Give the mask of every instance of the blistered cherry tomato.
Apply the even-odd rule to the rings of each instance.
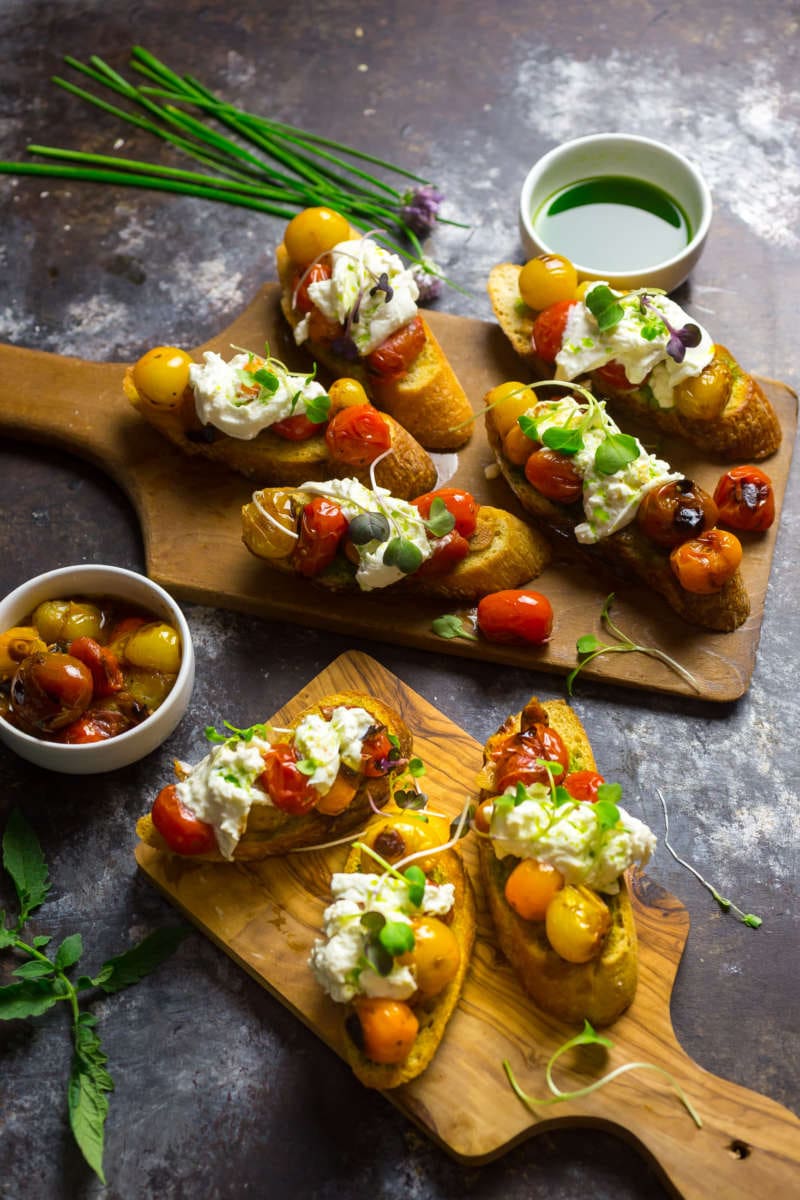
[[[177,408],[181,402],[185,390],[189,383],[189,367],[192,361],[190,356],[180,348],[160,346],[152,349],[140,358],[134,366],[132,373],[135,386],[141,397],[149,402],[155,408],[167,410]]]
[[[426,339],[425,329],[421,318],[417,315],[410,322],[393,333],[374,350],[365,357],[366,366],[370,373],[384,380],[395,380],[403,377],[424,348]]]
[[[519,291],[524,302],[531,308],[537,311],[545,309],[558,302],[574,301],[577,284],[577,273],[571,261],[561,255],[550,253],[543,253],[527,262],[521,270],[519,278]]]
[[[304,441],[322,432],[324,424],[312,422],[304,412],[284,418],[270,426],[271,431],[286,440],[299,442]]]
[[[569,755],[563,740],[558,733],[547,725],[536,723],[531,727],[512,736],[496,755],[495,778],[495,790],[500,793],[520,782],[526,785],[538,782],[547,783],[550,777],[548,770],[537,761],[557,763],[562,767],[560,779],[569,767]]]
[[[92,674],[83,662],[69,655],[55,652],[44,652],[31,655],[20,663],[11,682],[9,713],[13,722],[32,734],[54,732],[72,723],[85,711],[92,699],[93,689]]]
[[[358,999],[356,1013],[360,1027],[360,1047],[367,1058],[376,1063],[387,1064],[396,1064],[404,1062],[413,1047],[419,1028],[419,1023],[410,1006],[406,1002],[379,997]]]
[[[365,467],[391,448],[391,433],[387,420],[371,405],[366,403],[342,408],[329,422],[325,434],[327,446],[334,461],[356,467]]]
[[[392,744],[385,729],[380,729],[368,734],[362,743],[360,770],[362,774],[372,778],[376,778],[385,775],[391,767],[389,756],[392,750]]]
[[[465,538],[471,537],[475,531],[479,506],[476,500],[470,493],[458,488],[446,487],[419,496],[412,502],[426,521],[429,517],[432,503],[437,498],[441,499],[447,509],[455,519],[454,529]]]
[[[556,893],[548,906],[545,919],[546,935],[553,949],[565,960],[572,963],[585,963],[599,955],[611,926],[611,916],[607,905],[599,894],[585,887],[568,885]]]
[[[482,598],[478,605],[477,616],[478,627],[488,640],[498,642],[522,641],[541,644],[549,639],[553,624],[553,611],[550,602],[544,595],[532,591],[509,589],[490,594]]]
[[[301,267],[307,266],[322,253],[333,249],[339,243],[350,239],[350,229],[347,218],[327,207],[311,207],[297,214],[288,224],[284,236],[284,245],[291,261]]]
[[[278,744],[265,754],[265,767],[259,778],[259,782],[272,800],[274,805],[284,811],[294,815],[302,814],[312,809],[319,795],[309,782],[309,777],[299,770],[297,753],[294,747],[287,744]]]
[[[740,531],[761,532],[766,530],[774,523],[775,513],[774,494],[771,481],[768,475],[753,465],[733,467],[721,476],[714,493],[714,499],[719,508],[719,522]]]
[[[301,576],[312,577],[322,572],[335,558],[339,545],[348,528],[348,522],[341,508],[327,498],[317,496],[304,506],[301,517],[298,542],[293,555],[293,566]]]
[[[213,826],[196,818],[181,804],[176,785],[172,784],[162,789],[155,801],[151,815],[154,826],[175,853],[186,855],[206,854],[215,851],[217,847]]]
[[[680,480],[666,483],[647,492],[640,504],[637,514],[637,523],[647,537],[661,546],[673,547],[714,527],[718,518],[717,504],[702,488],[685,478]]]
[[[56,740],[68,744],[85,744],[105,740],[118,735],[131,727],[131,720],[122,712],[115,710],[89,710],[74,722],[60,731]]]
[[[670,555],[670,565],[680,584],[687,591],[697,594],[712,594],[720,591],[734,575],[742,559],[742,545],[733,533],[714,528],[697,538],[685,542],[673,549]]]
[[[595,802],[597,799],[598,789],[605,781],[602,775],[593,770],[582,770],[567,774],[563,781],[563,785],[573,799],[580,801]]]
[[[532,344],[537,354],[545,363],[554,363],[562,345],[564,333],[569,315],[570,310],[576,301],[570,300],[563,300],[547,308],[538,315],[533,323]]]
[[[455,528],[441,538],[432,538],[429,543],[433,554],[415,571],[415,576],[423,578],[449,572],[469,554],[469,542]]]
[[[83,662],[89,668],[93,681],[94,698],[103,698],[121,690],[124,685],[124,679],[116,655],[106,647],[100,645],[94,638],[80,637],[71,642],[69,646],[69,654]]]
[[[633,390],[640,385],[632,384],[628,379],[623,364],[616,360],[612,360],[593,371],[593,376],[607,386],[617,391]]]
[[[532,859],[523,859],[513,870],[507,880],[504,891],[505,897],[511,908],[523,919],[529,921],[543,921],[549,904],[553,897],[564,885],[564,878],[558,870],[549,864]]]
[[[527,480],[543,495],[549,499],[566,504],[573,503],[581,497],[584,483],[575,468],[572,457],[558,451],[543,447],[531,453],[525,463],[524,472]]]
[[[332,267],[328,262],[320,261],[312,265],[306,272],[300,271],[297,274],[293,294],[293,306],[295,311],[306,314],[312,311],[314,304],[309,294],[309,286],[313,283],[322,282],[330,278],[332,274]]]

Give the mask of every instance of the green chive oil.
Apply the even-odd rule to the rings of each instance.
[[[615,273],[639,270],[669,259],[682,251],[692,238],[692,230],[685,212],[673,198],[660,188],[646,181],[624,176],[599,176],[576,181],[546,198],[534,215],[534,227],[541,240],[552,250],[587,268]]]

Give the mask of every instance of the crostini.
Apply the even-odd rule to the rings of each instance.
[[[351,478],[321,482],[305,482],[300,489],[265,489],[255,492],[251,502],[242,508],[243,539],[248,550],[276,570],[306,578],[330,589],[371,591],[391,586],[394,591],[470,600],[497,589],[516,587],[536,576],[550,559],[547,541],[518,518],[500,509],[479,505],[469,493],[452,487],[425,494],[410,504],[379,487],[371,489]]]
[[[567,381],[589,379],[594,391],[608,398],[618,413],[645,419],[666,432],[677,434],[722,460],[761,459],[773,454],[781,443],[781,423],[757,381],[744,371],[726,347],[714,343],[706,330],[688,317],[684,310],[657,289],[639,289],[625,294],[614,290],[600,280],[576,287],[574,267],[559,255],[542,255],[522,268],[512,263],[497,264],[489,274],[488,292],[499,323],[514,348],[540,378],[550,376]]]
[[[577,716],[563,700],[541,704],[533,697],[519,715],[511,716],[485,746],[483,768],[479,776],[480,803],[475,816],[484,889],[500,947],[516,971],[525,990],[542,1010],[566,1022],[588,1021],[595,1026],[610,1024],[631,1004],[637,985],[637,945],[635,925],[624,873],[632,864],[646,865],[656,841],[648,827],[616,804],[622,790],[599,776],[589,740]]]
[[[326,696],[300,713],[285,729],[261,724],[242,731],[228,726],[225,734],[211,734],[215,747],[194,767],[176,763],[178,782],[161,789],[150,813],[137,822],[137,833],[143,842],[162,850],[207,861],[252,861],[332,841],[364,824],[375,808],[382,808],[390,798],[393,777],[407,767],[413,738],[398,714],[379,699],[352,691]]]
[[[343,216],[327,208],[311,208],[293,217],[277,250],[277,269],[282,289],[281,307],[297,341],[336,376],[351,375],[360,381],[377,407],[393,416],[428,450],[455,450],[470,439],[473,414],[467,397],[429,326],[417,310],[418,288],[412,270],[405,267],[400,257],[382,248],[373,237],[354,230]]]
[[[375,820],[361,841],[349,854],[344,871],[332,877],[333,902],[324,912],[323,934],[312,949],[309,964],[321,988],[342,1007],[342,1039],[347,1059],[358,1079],[366,1086],[384,1090],[400,1086],[421,1074],[432,1060],[459,999],[475,935],[475,907],[471,886],[458,849],[451,848],[448,821],[433,815],[403,812]]]
[[[292,372],[278,359],[238,350],[228,362],[214,351],[205,351],[202,363],[196,363],[180,348],[157,346],[126,371],[122,389],[136,410],[184,453],[224,464],[258,483],[296,485],[310,477],[326,479],[349,474],[368,482],[370,465],[381,456],[375,475],[379,483],[403,498],[411,498],[434,487],[437,476],[436,466],[417,441],[390,416],[379,412],[369,402],[361,384],[353,378],[340,378],[326,391],[312,374]]]
[[[708,629],[731,632],[744,622],[751,609],[739,568],[743,548],[734,534],[717,528],[717,507],[712,497],[666,462],[647,452],[639,440],[621,432],[608,414],[604,403],[578,385],[565,385],[572,394],[542,399],[531,386],[509,381],[486,394],[486,434],[504,478],[536,524],[557,541],[567,536],[590,562],[600,561],[626,580],[638,579],[656,592],[685,620]],[[553,384],[540,385],[541,397],[552,395]]]

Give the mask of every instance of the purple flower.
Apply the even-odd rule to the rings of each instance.
[[[403,197],[404,204],[400,211],[401,219],[417,236],[424,237],[430,234],[435,224],[440,206],[445,197],[434,185],[427,184],[415,189],[409,190]]]
[[[439,298],[442,288],[442,281],[435,263],[430,259],[424,258],[422,262],[411,264],[411,273],[418,289],[418,303],[421,305],[429,303]]]

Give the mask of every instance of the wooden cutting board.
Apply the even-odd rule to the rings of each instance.
[[[624,586],[561,555],[534,584],[552,600],[556,621],[552,639],[545,647],[505,646],[435,636],[430,622],[453,605],[393,599],[391,594],[335,597],[302,581],[277,575],[247,553],[241,544],[240,509],[253,490],[250,482],[216,465],[186,458],[143,422],[122,396],[123,363],[94,363],[0,344],[0,432],[69,449],[111,474],[133,501],[142,526],[148,574],[178,598],[424,649],[561,673],[576,666],[575,639],[586,633],[604,634],[598,619],[605,596],[615,590],[614,619],[636,643],[659,647],[680,661],[698,680],[697,692],[662,663],[640,654],[600,657],[586,674],[631,686],[728,701],[746,692],[754,666],[777,527],[762,535],[745,535],[744,575],[753,609],[746,623],[733,634],[709,633],[686,625],[657,597],[641,586]],[[431,311],[429,321],[457,370],[476,412],[490,386],[525,371],[495,324]],[[261,351],[267,341],[273,353],[298,368],[308,365],[289,337],[278,307],[279,285],[267,284],[231,326],[197,350],[214,349],[229,357],[231,344]],[[480,427],[465,450],[439,461],[445,472],[484,502],[521,511],[501,480],[486,481],[484,470],[492,458]],[[782,384],[764,383],[786,430],[782,448],[768,464],[780,513],[797,422],[796,396]],[[664,439],[658,447],[677,467],[712,491],[721,470],[697,458],[687,446]]]
[[[689,930],[689,916],[678,900],[641,873],[631,879],[640,944],[640,980],[634,1004],[608,1031],[613,1049],[586,1048],[564,1057],[555,1074],[562,1091],[581,1087],[627,1061],[647,1061],[671,1072],[689,1096],[704,1124],[698,1130],[663,1078],[653,1071],[630,1071],[590,1096],[530,1112],[512,1094],[500,1063],[508,1057],[522,1086],[535,1097],[548,1096],[543,1067],[554,1050],[577,1031],[539,1013],[525,996],[495,944],[483,897],[473,838],[461,843],[477,896],[478,938],[462,998],[432,1065],[418,1080],[384,1095],[452,1155],[474,1165],[495,1158],[529,1136],[562,1126],[591,1126],[613,1130],[653,1161],[667,1184],[686,1200],[750,1200],[754,1197],[790,1196],[800,1165],[800,1122],[786,1109],[763,1096],[709,1074],[685,1054],[673,1034],[669,1011],[672,986]],[[295,854],[257,864],[206,864],[177,859],[139,844],[135,858],[152,882],[205,933],[336,1052],[342,1054],[341,1009],[321,993],[305,964],[328,900],[330,874],[342,867],[347,847]],[[324,694],[352,689],[374,693],[396,708],[415,735],[415,749],[427,766],[424,784],[432,808],[455,816],[470,793],[483,757],[480,744],[364,653],[348,653],[335,660],[272,718],[282,724]]]

